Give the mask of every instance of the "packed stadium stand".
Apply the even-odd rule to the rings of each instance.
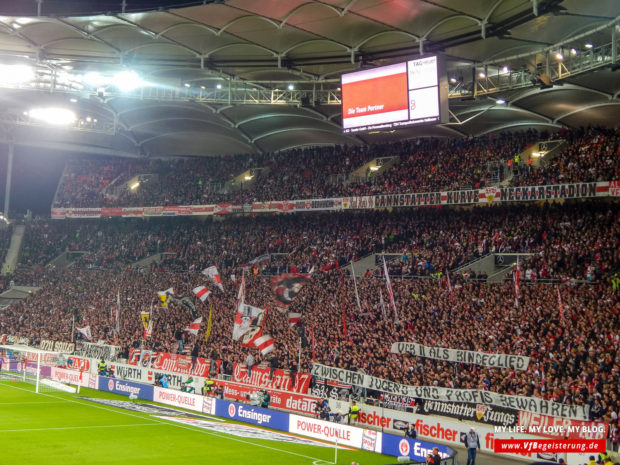
[[[14,337],[38,347],[45,340],[118,346],[124,362],[145,351],[191,357],[210,360],[209,376],[229,380],[236,365],[246,367],[249,353],[257,366],[284,370],[291,379],[319,364],[369,375],[403,385],[477,390],[587,407],[588,420],[606,423],[608,450],[617,452],[620,444],[620,113],[617,54],[618,4],[603,0],[591,2],[616,13],[607,17],[574,1],[513,2],[522,17],[498,7],[497,28],[484,29],[496,10],[463,12],[421,0],[389,3],[396,13],[388,14],[373,2],[308,2],[309,8],[351,17],[350,32],[366,30],[350,45],[304,15],[300,23],[291,20],[305,3],[274,14],[286,37],[270,29],[276,20],[249,0],[232,0],[144,13],[115,12],[100,17],[111,28],[122,28],[137,44],[121,54],[113,37],[101,38],[77,18],[39,14],[25,33],[9,13],[0,19],[17,43],[9,47],[15,53],[34,41],[27,32],[43,24],[54,80],[38,68],[36,86],[0,81],[0,99],[8,109],[0,113],[2,167],[6,163],[5,215],[14,221],[0,222],[1,291],[20,286],[39,289],[15,303],[0,306],[0,337]],[[331,77],[419,54],[427,41],[430,51],[447,54],[450,113],[442,124],[354,134],[342,133],[340,81]],[[18,212],[12,207],[10,178],[14,154],[35,147],[61,153],[62,169],[43,213]],[[148,79],[166,81],[160,86],[144,82],[125,95],[113,86],[77,84],[65,72],[92,72],[89,62],[107,62],[116,52],[152,71]],[[392,352],[391,345],[401,342],[483,353],[530,357],[524,370]],[[578,39],[565,39],[567,29],[581,31],[574,23],[550,25],[541,50],[532,44],[533,23],[539,14],[552,21],[563,9],[592,20],[591,36],[604,44],[575,49]],[[46,99],[69,100],[80,108],[69,129],[52,130],[32,120],[26,107],[37,102],[36,87]],[[258,329],[274,339],[269,351],[231,338],[244,302],[263,310]],[[424,31],[408,30],[397,18],[403,3],[426,9],[435,26]],[[270,24],[268,38],[287,46],[277,52],[239,26],[250,17]],[[223,40],[218,47],[196,53],[185,29],[199,27]],[[514,70],[496,59],[513,29],[528,52],[513,54]],[[381,405],[387,392],[367,388],[364,401]],[[86,41],[75,64],[65,40]],[[568,59],[551,67],[557,42]],[[16,267],[6,265],[11,247],[19,249]],[[24,228],[23,242],[14,244],[15,224]],[[228,60],[221,52],[238,46],[243,51]],[[415,37],[415,48],[391,36]],[[148,311],[151,322],[148,335],[140,315]],[[201,285],[212,291],[205,301],[197,295]],[[493,41],[493,50],[472,47]],[[462,25],[463,14],[479,26]],[[153,56],[135,51],[153,46]],[[613,44],[600,38],[612,30]],[[317,63],[295,49],[307,49]],[[205,271],[216,266],[217,280]],[[215,26],[201,12],[212,12]],[[311,387],[325,380],[312,376]],[[198,320],[198,331],[187,330]]]

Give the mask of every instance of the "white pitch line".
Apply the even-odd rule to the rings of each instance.
[[[150,417],[146,417],[153,422],[168,426],[172,426],[202,434],[205,434],[259,447],[305,458],[315,461],[326,462],[322,459],[293,452],[247,441],[227,435],[220,434],[195,427],[187,426],[168,421],[156,420]],[[127,412],[123,412],[118,409],[107,408],[101,405],[96,405],[88,401],[81,402],[74,399],[70,399],[59,397],[50,394],[40,393],[38,394],[41,395],[70,402],[95,408],[110,412],[129,416],[137,418],[145,419],[145,417]],[[33,391],[13,386],[8,385],[8,387],[36,394]]]
[[[48,431],[61,430],[91,429],[104,428],[126,427],[143,426],[160,426],[152,423],[134,423],[136,424],[114,425],[101,425],[83,426],[61,427],[37,428],[22,429],[0,430],[0,433],[21,432]]]
[[[26,404],[24,405],[35,404],[57,404],[64,403],[61,401],[39,401],[27,402],[23,401],[25,402],[0,402],[0,405],[21,405]]]

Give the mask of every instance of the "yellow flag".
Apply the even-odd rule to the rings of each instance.
[[[206,331],[205,334],[205,343],[208,343],[212,326],[212,310],[213,306],[211,304],[210,306],[209,313]]]
[[[141,312],[141,318],[143,322],[144,328],[146,330],[148,328],[150,320],[150,313],[148,312],[143,312],[145,311]]]

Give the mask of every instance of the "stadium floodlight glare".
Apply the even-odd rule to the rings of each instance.
[[[137,181],[131,185],[130,188],[132,190],[134,190],[138,188],[140,184],[140,183],[141,182]]]
[[[68,125],[74,123],[77,118],[75,113],[69,109],[63,108],[48,107],[46,108],[37,108],[31,109],[28,113],[31,119],[38,120],[53,125]]]
[[[545,154],[538,152],[532,152],[531,156],[537,158],[541,157]]]
[[[294,90],[294,86],[293,84],[289,84],[287,87],[289,91],[290,91]]]
[[[222,87],[222,85],[223,84],[220,83],[216,84],[216,88],[219,89],[223,88]]]
[[[486,78],[486,73],[482,72],[480,72],[479,75],[480,78]]]
[[[564,57],[562,53],[561,52],[557,52],[555,55],[555,58],[560,61],[564,59]]]
[[[508,66],[504,66],[502,69],[503,74],[504,73],[508,73],[510,70]]]
[[[191,87],[191,84],[186,82],[185,84],[184,82],[184,87],[189,88]]]
[[[377,166],[370,166],[369,169],[374,172],[374,171],[378,171],[379,169],[379,167]]]
[[[4,65],[0,64],[0,85],[11,85],[26,84],[34,80],[35,76],[34,70],[31,66],[25,65]]]
[[[495,103],[498,104],[504,104],[507,102],[503,99],[501,98],[497,98],[499,99],[496,99]]]
[[[590,49],[594,47],[593,46],[591,43],[586,43],[585,46],[586,49]]]
[[[121,71],[114,76],[113,82],[114,86],[118,88],[122,92],[128,92],[133,90],[144,85],[145,83],[135,71]]]
[[[457,81],[458,80],[454,77],[451,77],[449,80],[450,83],[455,84]]]
[[[97,72],[89,72],[84,75],[82,79],[83,82],[93,87],[100,87],[109,84],[109,79],[103,76]]]
[[[244,178],[247,181],[251,180],[252,178],[253,180],[253,176],[249,175],[245,175]]]
[[[578,52],[577,51],[575,48],[571,48],[570,50],[570,54],[573,56],[577,55]]]

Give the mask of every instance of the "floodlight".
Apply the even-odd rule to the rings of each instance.
[[[34,80],[35,76],[34,70],[31,66],[25,65],[0,65],[0,85],[9,85],[24,84]]]
[[[287,87],[289,91],[290,91],[294,90],[294,86],[293,84],[289,84]]]
[[[65,108],[59,108],[50,107],[46,108],[34,108],[29,111],[29,115],[31,119],[35,119],[53,125],[68,125],[74,123],[76,120],[76,116],[74,112]]]
[[[137,181],[131,185],[130,188],[132,190],[134,190],[138,188],[140,184],[140,183],[141,182]]]
[[[83,82],[93,87],[100,87],[109,84],[109,79],[103,76],[97,72],[89,72],[83,76]]]
[[[222,85],[223,84],[220,83],[216,84],[216,88],[219,89],[223,88],[222,87]]]
[[[370,171],[378,171],[379,169],[379,167],[377,166],[371,166],[369,167]]]
[[[122,71],[117,74],[114,78],[113,83],[121,92],[127,92],[135,89],[144,85],[144,82],[135,71]]]
[[[504,104],[507,102],[503,99],[499,98],[495,100],[496,104]]]

